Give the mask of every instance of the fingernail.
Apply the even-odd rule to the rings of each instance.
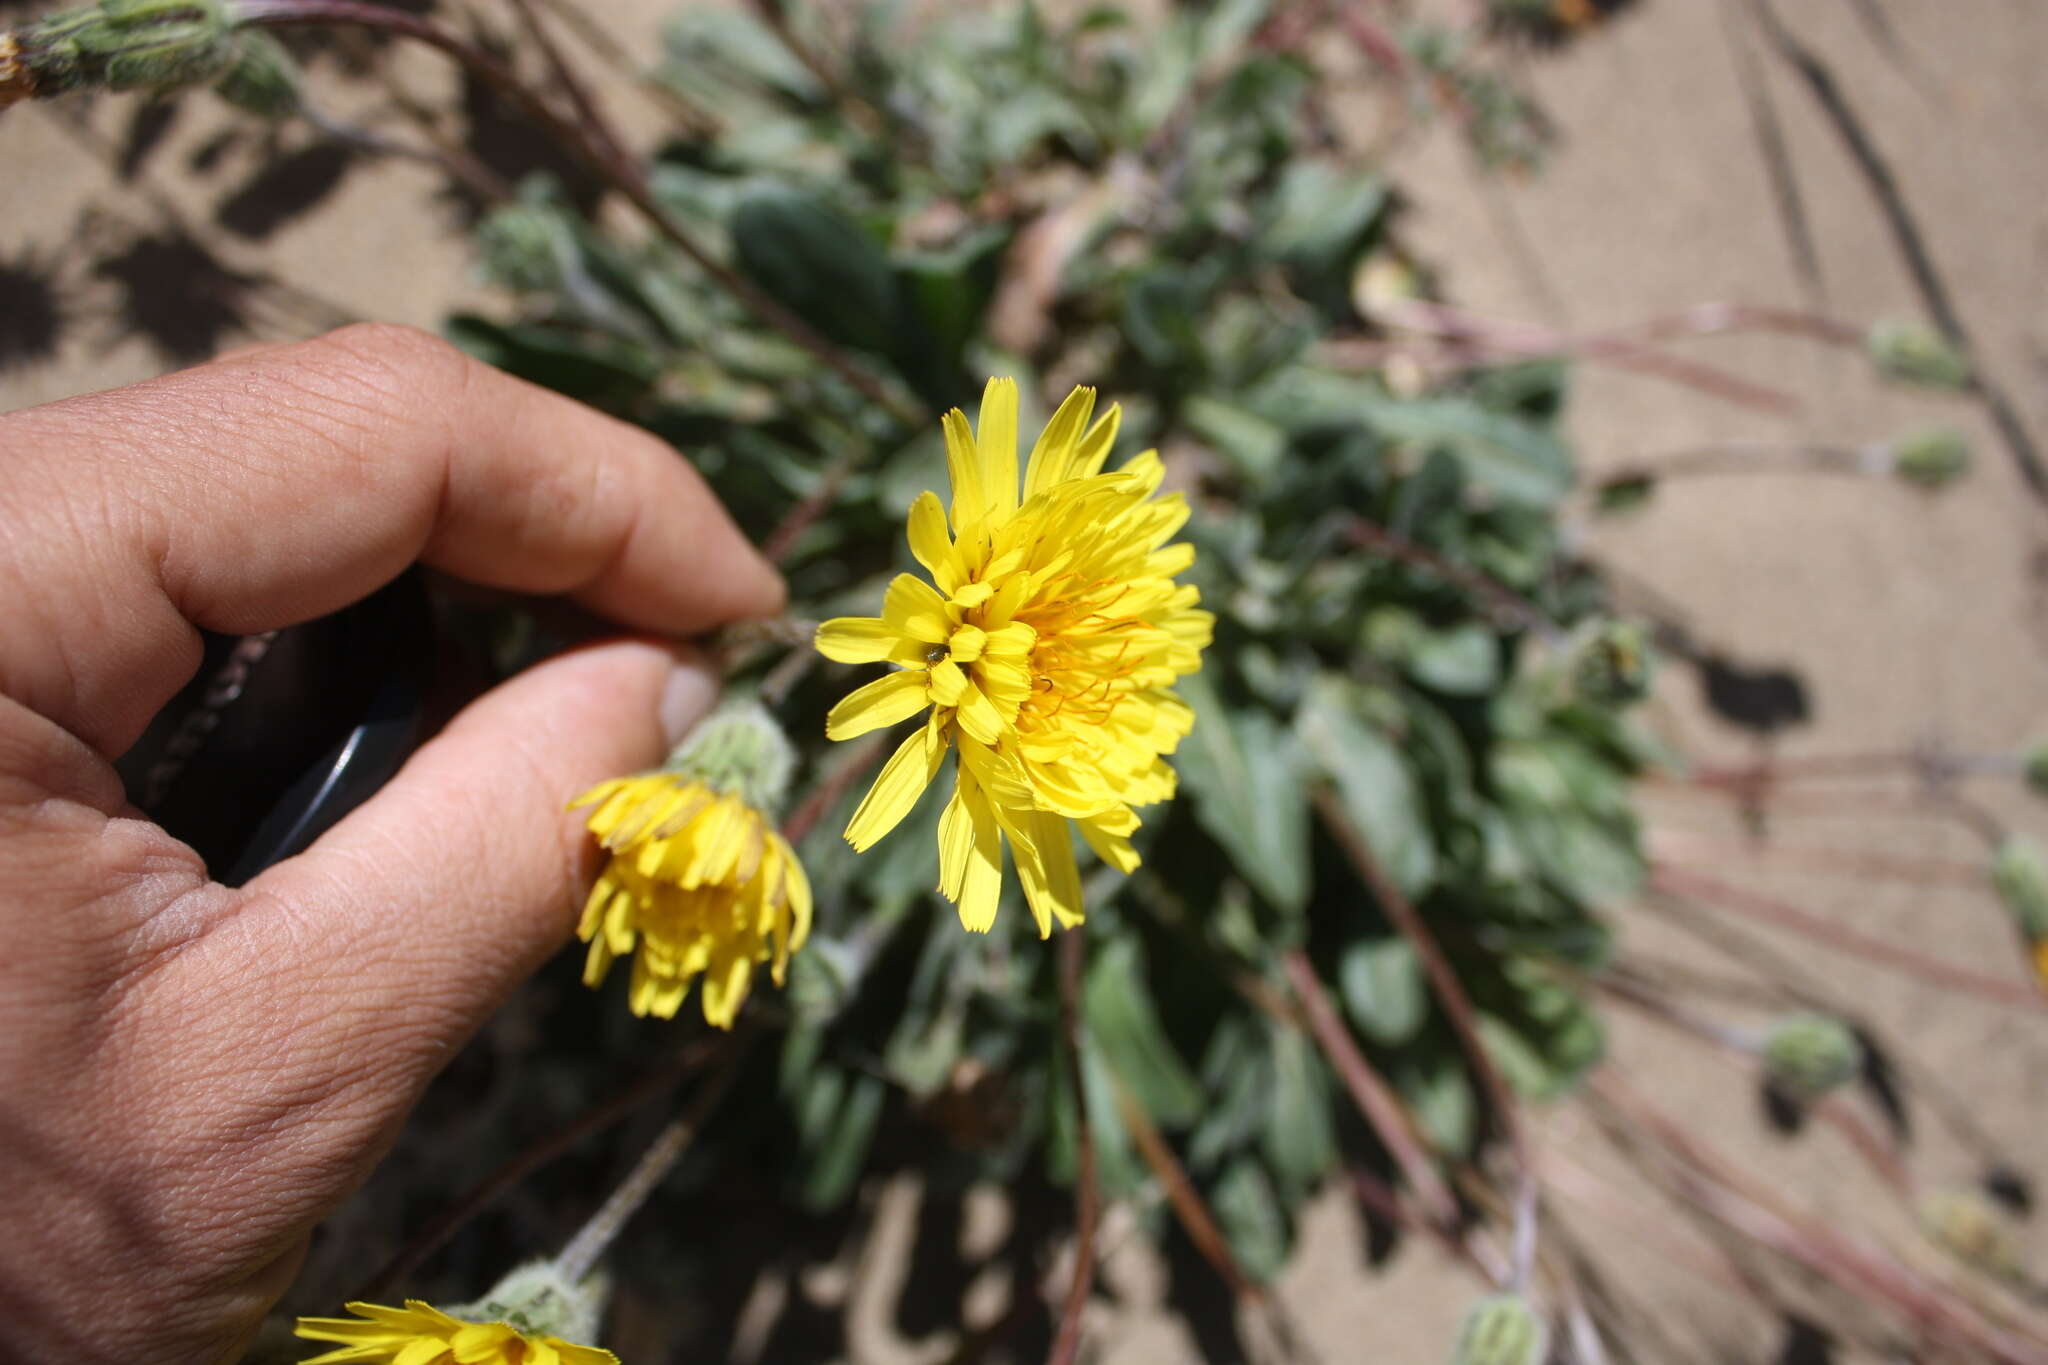
[[[676,650],[677,662],[664,687],[659,706],[659,719],[667,743],[672,746],[680,742],[713,707],[719,691],[718,679],[706,665],[700,650],[683,645]]]

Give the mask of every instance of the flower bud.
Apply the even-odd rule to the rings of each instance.
[[[1647,628],[1639,622],[1605,618],[1577,631],[1570,650],[1568,665],[1573,691],[1580,697],[1604,706],[1629,706],[1648,697],[1653,682],[1655,657]]]
[[[1992,879],[1998,894],[2015,920],[2022,934],[2032,943],[2048,942],[2048,869],[2038,845],[2024,836],[2009,835],[1994,856]]]
[[[2026,786],[2037,795],[2048,797],[2048,740],[2032,745],[2021,757],[2021,770]]]
[[[102,0],[50,15],[18,32],[15,60],[25,67],[30,94],[49,96],[82,89],[164,90],[221,79],[234,66],[239,50],[233,18],[223,0]]]
[[[1957,479],[1967,471],[1971,456],[1970,447],[1965,437],[1949,428],[1932,428],[1905,437],[1894,443],[1889,450],[1893,471],[1905,481],[1924,488],[1938,488]]]
[[[1652,500],[1657,490],[1656,475],[1646,472],[1619,474],[1601,481],[1594,486],[1594,509],[1600,515],[1621,515],[1639,510]]]
[[[1791,1015],[1775,1023],[1765,1043],[1764,1058],[1770,1080],[1790,1097],[1803,1102],[1812,1102],[1852,1080],[1861,1071],[1864,1050],[1852,1030],[1832,1016],[1808,1013]]]
[[[599,1271],[573,1284],[553,1261],[540,1260],[515,1268],[477,1302],[446,1308],[449,1315],[467,1322],[504,1323],[523,1333],[560,1338],[574,1342],[595,1341],[610,1290],[609,1277]]]
[[[780,809],[795,763],[794,749],[781,727],[758,701],[749,697],[730,700],[699,724],[672,753],[663,770],[694,780],[719,793],[736,792],[753,809],[771,815]]]
[[[1873,325],[1866,337],[1866,350],[1884,378],[1895,382],[1959,391],[1970,384],[1973,373],[1970,361],[1947,337],[1925,324],[1903,320],[1888,320]]]
[[[215,92],[233,106],[266,119],[281,119],[297,113],[302,105],[302,91],[297,64],[285,47],[268,33],[252,30],[239,35],[234,62],[215,87]]]
[[[1471,1307],[1464,1317],[1452,1365],[1541,1365],[1548,1353],[1549,1325],[1521,1295],[1505,1294],[1483,1299]]]
[[[506,289],[529,293],[549,292],[559,287],[563,279],[563,227],[556,212],[528,203],[515,203],[494,210],[480,222],[474,234],[481,266],[489,281]]]
[[[1987,1198],[1972,1188],[1937,1192],[1924,1201],[1920,1210],[1921,1226],[1929,1238],[1966,1265],[2001,1278],[2016,1278],[2022,1265],[2012,1229]]]

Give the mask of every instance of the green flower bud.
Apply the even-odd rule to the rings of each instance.
[[[2048,740],[2032,745],[2021,757],[2023,779],[2028,787],[2037,795],[2048,797]]]
[[[1505,1294],[1482,1299],[1466,1312],[1451,1365],[1541,1365],[1548,1355],[1549,1325],[1521,1295]]]
[[[1949,428],[1933,428],[1910,435],[1894,443],[1890,449],[1894,472],[1905,481],[1924,488],[1938,488],[1955,480],[1967,471],[1971,457],[1970,446],[1963,435]]]
[[[1972,1188],[1939,1192],[1924,1200],[1920,1210],[1921,1226],[1928,1237],[1964,1264],[2007,1280],[2018,1276],[2022,1264],[2012,1229],[1987,1198]]]
[[[224,0],[103,0],[50,15],[18,32],[18,60],[27,69],[31,92],[41,97],[82,89],[165,90],[218,80],[230,72],[239,51],[234,22]]]
[[[1884,378],[1895,382],[1959,391],[1970,384],[1973,376],[1971,362],[1947,337],[1923,323],[1890,319],[1873,325],[1866,337],[1866,349]]]
[[[599,1272],[573,1284],[552,1261],[541,1260],[515,1268],[477,1302],[445,1308],[448,1315],[466,1322],[502,1322],[524,1333],[555,1337],[574,1342],[596,1341],[610,1287],[609,1278]]]
[[[2039,846],[2025,836],[2011,835],[2006,838],[1993,859],[1992,878],[1995,888],[2025,937],[2032,943],[2048,942],[2048,869]]]
[[[1863,1048],[1851,1029],[1832,1016],[1806,1013],[1789,1016],[1775,1023],[1765,1043],[1764,1058],[1770,1079],[1791,1098],[1806,1102],[1814,1101],[1852,1080],[1863,1067]]]
[[[664,769],[698,781],[718,792],[737,791],[755,810],[771,816],[780,809],[795,764],[794,748],[780,726],[759,702],[747,697],[728,701],[696,727],[672,753]]]
[[[1639,622],[1609,619],[1598,621],[1577,632],[1569,650],[1568,667],[1573,691],[1579,696],[1600,705],[1614,707],[1633,705],[1648,697],[1654,678],[1655,657],[1647,627]]]
[[[560,287],[563,279],[563,226],[555,212],[535,205],[518,202],[493,211],[481,221],[474,232],[480,263],[491,283],[519,292],[550,292]]]
[[[240,34],[233,65],[215,86],[216,93],[236,107],[265,119],[281,119],[297,113],[302,104],[302,90],[297,64],[282,43],[268,33],[252,30]]]
[[[1656,476],[1646,473],[1618,475],[1600,482],[1594,487],[1595,511],[1602,515],[1621,515],[1636,511],[1649,503],[1655,495],[1657,484]]]

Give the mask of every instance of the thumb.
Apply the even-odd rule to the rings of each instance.
[[[304,852],[270,870],[244,888],[251,900],[238,915],[250,937],[264,938],[265,917],[275,911],[279,931],[294,940],[308,932],[333,949],[281,963],[277,988],[345,1034],[352,1020],[388,1041],[393,1019],[431,1012],[409,1041],[437,1066],[570,931],[596,856],[568,802],[599,781],[657,765],[672,744],[711,708],[718,682],[695,650],[639,641],[617,641],[582,648],[533,667],[477,700],[409,761],[393,781]]]

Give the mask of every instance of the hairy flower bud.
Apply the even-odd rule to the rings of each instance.
[[[230,72],[240,51],[235,22],[225,0],[102,0],[49,15],[14,34],[16,50],[12,59],[25,68],[29,93],[43,97],[84,89],[163,90],[218,80]],[[0,62],[0,89],[6,86],[5,62]]]
[[[1889,448],[1893,471],[1902,479],[1917,486],[1932,489],[1947,485],[1968,471],[1971,458],[1970,444],[1962,434],[1947,428],[1932,428],[1901,438]]]
[[[757,811],[773,815],[781,806],[795,764],[794,749],[780,726],[759,702],[747,697],[727,702],[701,723],[678,745],[663,769],[704,784],[714,792],[736,794]]]
[[[2048,797],[2048,741],[2036,742],[2021,755],[2021,769],[2023,778],[2029,789],[2037,795]]]
[[[2021,1261],[2012,1229],[1984,1195],[1970,1188],[1938,1192],[1924,1201],[1920,1210],[1921,1226],[1930,1239],[1968,1266],[2002,1278],[2013,1278],[2019,1273]]]
[[[1862,1068],[1864,1050],[1852,1030],[1835,1017],[1804,1012],[1783,1018],[1774,1025],[1765,1043],[1764,1057],[1770,1080],[1792,1098],[1809,1103],[1853,1080]]]
[[[1933,328],[1915,321],[1889,320],[1876,323],[1866,336],[1866,349],[1883,377],[1896,382],[1957,391],[1968,386],[1973,374],[1970,360],[1947,338]]]
[[[1629,706],[1648,697],[1653,681],[1655,657],[1647,628],[1640,622],[1609,619],[1597,621],[1577,632],[1570,647],[1569,668],[1573,691],[1583,698],[1605,706]]]
[[[1549,1325],[1521,1295],[1505,1294],[1483,1299],[1469,1308],[1464,1318],[1451,1365],[1541,1365],[1548,1353]]]
[[[1994,858],[1992,873],[1994,886],[2025,937],[2035,944],[2048,942],[2048,869],[2039,846],[2025,836],[2011,835],[2001,845]]]
[[[609,1277],[600,1272],[573,1284],[553,1261],[539,1260],[522,1265],[503,1277],[485,1296],[473,1303],[447,1308],[448,1315],[472,1322],[502,1322],[524,1333],[586,1342],[596,1338],[610,1289]]]
[[[479,262],[486,277],[495,285],[518,292],[548,292],[562,286],[565,228],[556,212],[525,201],[495,209],[479,223],[475,235]]]
[[[233,63],[215,86],[216,93],[238,108],[266,119],[282,119],[300,111],[303,93],[297,64],[285,47],[268,33],[251,30],[238,35]]]

